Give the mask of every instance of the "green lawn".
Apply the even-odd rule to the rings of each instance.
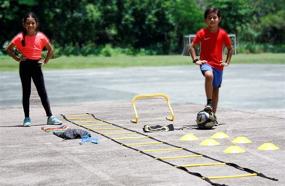
[[[190,56],[172,55],[168,56],[117,56],[113,57],[91,56],[84,57],[82,56],[68,56],[70,57],[63,56],[52,60],[44,67],[47,69],[76,69],[91,68],[114,67],[121,67],[144,66],[160,66],[183,65],[193,65]],[[235,64],[285,64],[285,53],[279,54],[265,53],[260,54],[240,54],[232,56],[232,63]],[[0,71],[12,71],[18,69],[18,63],[11,58],[7,56],[0,56]]]

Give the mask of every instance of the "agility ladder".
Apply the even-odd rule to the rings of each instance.
[[[227,186],[224,184],[216,183],[211,180],[224,179],[237,178],[257,176],[272,180],[273,181],[278,181],[278,179],[266,176],[262,173],[257,172],[251,169],[242,167],[234,163],[226,162],[222,161],[200,153],[162,141],[151,136],[120,126],[116,124],[105,121],[101,119],[96,118],[93,114],[87,113],[82,114],[76,114],[62,115],[64,119],[76,125],[103,136],[123,146],[136,151],[153,158],[154,159],[162,162],[191,174],[200,178],[214,186]],[[243,174],[231,175],[219,176],[205,176],[198,172],[190,171],[191,167],[202,167],[204,166],[229,166],[247,173]],[[206,158],[214,161],[215,162],[193,164],[177,165],[169,161],[175,159],[189,158],[193,158],[195,157]],[[182,151],[186,152],[186,155],[178,156],[168,156],[158,157],[154,154],[157,152],[172,152],[174,151]],[[168,148],[163,148],[143,150],[139,149],[139,147],[146,146],[154,146],[157,145],[166,145]],[[133,143],[126,143],[126,141],[133,140],[137,139],[146,139],[149,140],[145,142]],[[135,136],[129,136],[129,134],[135,134]],[[122,135],[121,137],[116,135]]]

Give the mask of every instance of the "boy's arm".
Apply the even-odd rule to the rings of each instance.
[[[46,47],[46,48],[48,51],[45,59],[44,60],[44,64],[48,63],[49,59],[53,56],[53,49],[52,45],[48,42],[45,47]]]
[[[230,64],[232,55],[233,53],[233,48],[231,44],[228,48],[227,46],[227,52],[226,61],[224,62],[222,62],[222,66],[228,66]]]
[[[189,47],[189,52],[192,58],[193,62],[194,63],[198,65],[200,65],[204,63],[208,63],[207,62],[206,60],[201,60],[197,57],[195,49],[198,45],[197,43],[196,45],[192,42],[190,46]]]
[[[9,43],[9,44],[6,49],[6,51],[8,54],[10,56],[15,60],[18,62],[22,61],[21,60],[21,58],[17,56],[13,50],[15,47],[16,46],[12,43]]]

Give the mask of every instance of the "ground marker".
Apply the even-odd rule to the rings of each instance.
[[[221,144],[219,142],[213,139],[207,139],[203,141],[199,144],[202,146],[215,146]]]
[[[258,150],[268,151],[271,150],[277,150],[280,148],[272,143],[265,143],[261,145],[258,147]]]
[[[195,134],[190,133],[188,134],[187,134],[181,137],[180,140],[183,141],[194,141],[199,139],[194,135]]]
[[[215,134],[211,136],[211,138],[218,139],[229,138],[229,137],[226,133],[222,132],[219,132],[215,133]]]
[[[247,138],[243,136],[239,136],[241,137],[237,137],[232,140],[232,143],[237,144],[245,144],[252,143],[251,140],[250,140]]]
[[[229,154],[239,153],[243,153],[246,151],[244,149],[238,146],[231,146],[224,150],[224,153]]]

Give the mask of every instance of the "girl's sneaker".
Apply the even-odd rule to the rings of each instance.
[[[31,121],[30,117],[25,117],[23,122],[23,126],[26,127],[30,127],[31,123]]]
[[[54,116],[49,116],[51,117],[48,117],[47,121],[47,125],[61,125],[62,123],[59,119]]]

